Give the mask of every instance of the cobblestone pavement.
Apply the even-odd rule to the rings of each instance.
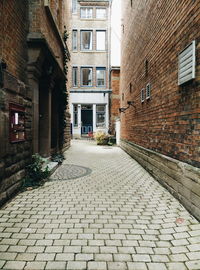
[[[82,141],[76,141],[66,153],[66,159],[64,165],[60,167],[52,178],[61,176],[65,178],[65,172],[67,164],[71,164],[92,169],[82,177],[70,180],[49,181],[42,187],[19,194],[0,211],[0,269],[29,269],[34,270],[38,269],[99,270],[171,270],[200,269],[200,224],[187,211],[136,162],[120,149],[116,147],[95,146],[94,142]]]

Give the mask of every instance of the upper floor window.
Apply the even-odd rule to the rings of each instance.
[[[92,31],[81,31],[81,50],[92,50]]]
[[[96,11],[96,18],[99,19],[105,19],[106,17],[106,8],[97,8]]]
[[[106,49],[106,43],[105,45],[106,39],[106,31],[96,31],[96,50],[98,50],[102,51]]]
[[[94,18],[93,17],[93,8],[89,8],[85,7],[83,8],[81,8],[81,12],[80,15],[81,13],[81,18],[86,19]]]
[[[78,76],[77,78],[78,68],[77,67],[73,67],[72,72],[72,81],[73,87],[77,87],[78,85]]]
[[[72,13],[77,13],[77,0],[72,0]]]
[[[75,51],[77,50],[77,30],[73,30],[72,37],[72,50]]]
[[[92,68],[81,68],[81,86],[92,86]]]
[[[105,73],[106,69],[104,68],[96,68],[96,73],[97,87],[104,87],[105,85]]]

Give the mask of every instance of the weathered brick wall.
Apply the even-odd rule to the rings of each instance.
[[[0,88],[0,204],[9,198],[19,187],[24,174],[24,167],[29,163],[31,155],[31,100],[29,88],[27,86],[26,66],[27,60],[27,47],[26,42],[28,27],[28,1],[10,0],[0,2],[1,25],[0,32],[1,41],[0,46],[0,59],[4,60],[7,66],[6,70],[4,72],[4,83],[3,88]],[[25,124],[26,142],[10,143],[9,136],[9,103],[19,104],[25,108]]]
[[[44,1],[32,0],[31,0],[29,9],[30,25],[29,32],[32,33],[40,33],[43,35],[61,67],[63,67],[63,51],[62,46],[59,39],[53,26],[49,15],[44,5]],[[50,2],[50,10],[60,32],[61,37],[63,35],[64,27],[63,15],[63,11],[65,7],[65,2],[60,0],[57,4],[57,0],[53,0],[51,1]]]
[[[14,76],[18,78],[24,82],[26,69],[27,53],[26,49],[27,47],[26,43],[26,39],[28,28],[28,1],[5,0],[0,2],[0,16],[1,20],[0,37],[1,37],[0,42],[0,58],[3,58],[7,65],[7,70]]]
[[[120,93],[119,95],[120,87],[120,70],[119,68],[117,69],[111,69],[111,88],[112,92],[110,98],[110,130],[112,134],[115,134],[115,121],[119,118],[120,98]]]
[[[200,140],[200,35],[199,31],[200,19],[200,7],[198,1],[151,0],[147,1],[133,0],[131,5],[131,1],[127,0],[122,0],[123,12],[123,24],[124,32],[122,35],[122,53],[121,76],[121,106],[127,106],[127,100],[133,100],[135,103],[135,108],[132,107],[125,112],[121,114],[122,138],[144,147],[190,164],[200,168],[200,150],[199,146]],[[196,79],[183,86],[178,86],[178,54],[195,39],[196,41],[196,56],[197,60],[196,71]],[[140,100],[140,90],[145,87],[147,83],[151,83],[151,99],[142,104]],[[148,60],[148,73],[145,74],[145,61]],[[132,83],[132,90],[130,90],[130,83]]]
[[[151,0],[147,1],[133,0],[131,5],[131,1],[127,0],[121,2],[123,7],[122,44],[121,83],[120,87],[121,101],[121,106],[126,108],[128,100],[134,101],[135,107],[130,107],[125,113],[121,113],[121,147],[134,158],[185,205],[196,217],[200,219],[200,143],[200,36],[199,32],[200,14],[199,2],[195,1]],[[196,79],[178,87],[178,55],[189,44],[196,39]],[[151,84],[151,98],[141,103],[141,90],[149,83]]]

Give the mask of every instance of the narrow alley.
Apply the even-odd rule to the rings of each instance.
[[[83,140],[72,141],[72,146],[65,154],[66,158],[64,162],[44,185],[38,188],[20,193],[0,210],[0,269],[34,269],[103,270],[176,270],[200,269],[200,250],[199,239],[200,225],[176,199],[144,170],[138,163],[118,147],[96,146],[95,141]]]

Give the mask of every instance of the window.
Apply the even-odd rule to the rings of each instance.
[[[77,30],[73,30],[72,37],[72,50],[75,51],[77,50]]]
[[[96,108],[96,126],[99,127],[105,127],[105,105],[97,105]]]
[[[77,127],[78,125],[78,105],[75,105],[74,103],[73,108],[73,123],[74,127]]]
[[[77,0],[72,0],[72,13],[77,13]]]
[[[96,11],[96,18],[101,19],[105,19],[106,17],[106,9],[104,8],[97,8]]]
[[[96,78],[97,82],[96,82],[98,87],[106,86],[105,85],[105,73],[106,69],[104,68],[96,68]]]
[[[78,71],[78,68],[77,67],[73,67],[72,74],[73,87],[77,87],[78,83],[77,75]]]
[[[101,51],[105,50],[106,47],[105,42],[106,31],[96,31],[96,50],[101,50]]]
[[[151,93],[151,87],[150,83],[146,85],[146,99],[150,99]]]
[[[92,50],[92,31],[81,31],[81,50]]]
[[[92,86],[92,68],[82,68],[81,71],[81,86]]]
[[[178,85],[184,84],[184,83],[189,81],[195,78],[195,66],[196,62],[195,55],[196,54],[195,51],[196,49],[195,42],[194,40],[191,44],[180,53],[179,58],[178,69],[179,67],[178,74]]]
[[[141,102],[143,103],[145,99],[145,89],[142,89],[141,92]]]
[[[81,8],[81,12],[80,15],[81,13],[81,18],[86,19],[94,18],[93,17],[93,8]]]

